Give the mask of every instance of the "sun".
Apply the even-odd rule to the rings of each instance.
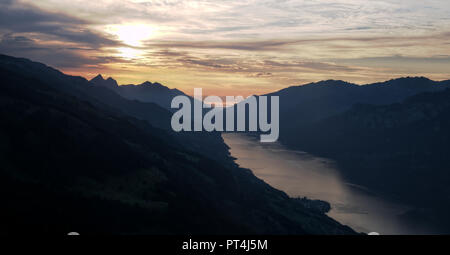
[[[111,25],[106,28],[106,32],[114,36],[125,45],[114,49],[117,51],[117,56],[127,60],[138,59],[145,54],[145,50],[139,48],[145,46],[143,45],[145,41],[151,39],[155,34],[155,28],[149,24],[139,23],[126,23],[128,24]]]
[[[118,53],[117,56],[127,60],[139,59],[143,54],[144,53],[142,50],[138,50],[133,48],[127,47],[120,47],[116,49]]]
[[[141,23],[137,24],[127,24],[113,25],[108,27],[106,31],[117,37],[120,41],[129,46],[136,47],[142,46],[143,41],[150,39],[155,33],[155,29],[153,26],[146,24]]]

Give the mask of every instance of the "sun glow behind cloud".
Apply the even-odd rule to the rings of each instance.
[[[126,60],[136,60],[143,57],[147,51],[140,49],[143,45],[143,42],[149,40],[156,35],[156,29],[152,26],[147,24],[141,23],[126,23],[124,24],[114,25],[110,25],[106,26],[105,31],[110,34],[116,38],[126,46],[120,47],[114,49],[118,52],[116,56],[122,58]]]
[[[153,26],[145,24],[139,24],[127,23],[129,24],[111,25],[106,27],[106,32],[107,32],[117,37],[121,41],[127,45],[137,47],[142,46],[142,42],[151,38],[155,33],[155,29]]]
[[[435,79],[448,79],[450,64],[450,0],[373,0],[284,0],[236,0],[224,1],[202,0],[141,0],[137,1],[89,0],[9,0],[0,4],[0,18],[5,19],[0,24],[0,49],[4,53],[30,58],[47,63],[70,73],[89,77],[99,72],[115,77],[122,83],[141,82],[145,80],[158,81],[172,87],[177,87],[191,93],[193,86],[200,86],[218,95],[227,95],[237,91],[249,94],[269,92],[283,87],[325,79],[342,79],[352,82],[363,83],[410,75],[423,75]]]
[[[117,56],[122,58],[126,60],[135,60],[141,57],[144,53],[144,51],[138,50],[133,48],[125,47],[120,47],[115,49],[118,51]]]

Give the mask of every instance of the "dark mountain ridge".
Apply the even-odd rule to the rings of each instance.
[[[325,215],[323,209],[314,209],[309,201],[291,199],[284,193],[272,188],[246,170],[208,158],[187,148],[180,138],[169,134],[167,130],[153,126],[151,122],[115,109],[104,101],[97,101],[94,96],[101,98],[106,94],[112,100],[117,94],[109,89],[91,87],[83,78],[67,76],[42,64],[0,55],[0,118],[3,122],[0,126],[0,196],[2,200],[1,221],[3,234],[17,233],[22,234],[33,229],[33,233],[63,234],[74,231],[84,234],[128,233],[141,234],[209,234],[213,233],[302,234],[355,234],[350,228],[341,225]],[[132,101],[128,104],[124,98],[123,106],[143,105]],[[154,108],[154,104],[142,104]],[[148,111],[150,121],[153,113]]]
[[[444,233],[449,233],[450,223],[447,216],[450,211],[450,190],[448,189],[450,181],[450,149],[449,145],[450,127],[448,122],[450,114],[450,81],[433,81],[424,77],[407,77],[362,86],[341,81],[331,80],[286,88],[268,95],[279,96],[280,106],[280,134],[279,141],[292,149],[305,151],[312,154],[333,159],[344,176],[349,182],[364,186],[390,199],[408,204],[416,209],[403,216],[410,217],[415,221],[420,220]]]
[[[281,137],[281,141],[290,147],[333,159],[337,162],[342,174],[352,182],[379,191],[392,198],[397,198],[419,209],[407,214],[421,219],[435,226],[445,233],[449,233],[450,223],[447,216],[450,211],[450,191],[449,187],[450,175],[450,88],[442,91],[424,92],[410,97],[401,102],[385,105],[356,104],[348,110],[324,119],[297,127],[286,128]]]
[[[233,164],[233,162],[228,156],[228,148],[224,143],[219,133],[207,133],[203,132],[199,133],[188,132],[178,133],[172,132],[170,121],[172,113],[168,110],[154,103],[127,99],[121,96],[114,90],[104,86],[94,86],[83,77],[79,77],[66,75],[57,70],[40,63],[30,61],[26,59],[9,57],[10,56],[0,55],[0,65],[4,70],[23,77],[30,77],[35,80],[45,83],[59,90],[74,96],[83,101],[86,101],[103,110],[130,116],[146,121],[151,125],[162,129],[168,131],[167,135],[173,136],[189,149],[202,154],[210,158],[221,161],[228,164]]]
[[[89,82],[95,86],[101,86],[106,87],[113,90],[120,95],[125,98],[132,100],[137,100],[143,102],[148,102],[155,103],[162,107],[166,109],[171,109],[171,102],[174,97],[181,95],[186,95],[178,89],[170,89],[157,82],[153,83],[148,81],[138,85],[131,84],[125,85],[118,85],[114,79],[110,77],[105,79],[100,75],[98,75]]]
[[[298,86],[289,87],[273,93],[267,94],[267,96],[280,96],[280,119],[285,127],[297,127],[307,123],[313,122],[343,112],[356,104],[372,104],[379,105],[397,103],[402,101],[408,97],[424,92],[443,90],[450,87],[450,81],[433,81],[423,77],[405,77],[384,82],[362,85],[358,85],[342,81],[330,80]]]
[[[98,86],[101,86],[106,87],[111,89],[115,89],[119,86],[117,82],[117,81],[110,77],[106,79],[105,80],[101,74],[97,75],[97,76],[90,80],[90,83],[94,84]]]
[[[300,132],[304,126],[344,112],[348,110],[353,106],[357,104],[383,105],[401,102],[407,98],[414,95],[425,92],[441,91],[450,87],[450,80],[442,81],[433,81],[424,77],[404,77],[383,82],[363,85],[359,85],[338,80],[328,80],[296,86],[289,87],[275,92],[263,95],[268,97],[268,116],[270,120],[271,110],[271,105],[270,96],[279,96],[279,112],[280,134],[280,141],[289,140],[291,134],[295,133],[296,130]],[[249,102],[247,99],[234,106],[235,113],[238,105],[243,105]],[[246,130],[248,130],[248,106],[246,106]],[[258,103],[259,101],[259,96],[255,96]],[[235,124],[237,119],[235,114]]]

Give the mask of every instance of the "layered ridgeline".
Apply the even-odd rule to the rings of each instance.
[[[336,80],[330,80],[298,86],[294,86],[272,93],[266,95],[269,96],[280,96],[280,122],[283,124],[281,128],[290,129],[296,129],[302,126],[343,112],[349,109],[356,104],[367,104],[380,105],[396,103],[400,102],[408,97],[424,92],[440,91],[450,87],[450,81],[436,82],[423,77],[410,77],[406,78],[401,78],[379,83],[359,85]]]
[[[124,109],[123,104],[117,105],[117,97],[121,97],[119,101],[125,98],[130,100],[125,100],[126,103],[135,105],[132,110],[126,110],[127,113],[138,118],[146,120],[153,124],[156,123],[156,126],[172,132],[170,117],[174,109],[171,108],[171,102],[174,97],[180,95],[186,96],[184,93],[176,89],[170,89],[158,83],[152,83],[147,81],[139,85],[118,85],[117,81],[110,77],[105,80],[101,74],[96,76],[88,82],[92,87],[91,89],[101,91],[110,95],[115,95],[110,99],[100,97],[96,98],[120,110]],[[228,155],[228,148],[224,143],[222,138],[219,132],[192,132],[174,133],[170,133],[183,143],[186,148],[227,164],[235,164]],[[141,106],[149,104],[155,104],[166,110],[164,116],[148,114],[152,110]],[[193,98],[189,97],[193,105]]]
[[[123,97],[132,100],[137,100],[143,102],[150,102],[155,103],[166,109],[170,109],[172,100],[175,96],[184,95],[184,93],[177,89],[171,89],[156,82],[154,83],[147,81],[141,84],[137,85],[132,84],[124,85],[118,85],[117,81],[110,77],[106,79],[103,78],[102,75],[99,75],[90,80],[91,84],[108,88],[114,91]]]
[[[358,85],[341,81],[331,80],[291,87],[266,95],[267,96],[280,96],[280,141],[292,148],[304,150],[318,155],[332,158],[336,160],[345,176],[353,182],[381,192],[389,197],[397,197],[419,208],[405,215],[417,218],[422,218],[427,222],[433,221],[445,231],[450,229],[447,217],[449,210],[447,205],[450,194],[447,187],[450,180],[447,172],[449,164],[446,158],[450,153],[446,146],[449,129],[441,124],[447,117],[444,109],[448,106],[442,105],[447,101],[435,98],[446,94],[445,90],[450,87],[450,81],[436,82],[423,77],[408,77],[372,84]],[[145,84],[132,87],[142,87],[141,90],[159,90],[168,93],[169,89],[161,90],[158,85]],[[415,102],[418,94],[436,92],[430,96],[424,96],[420,103]],[[441,114],[438,119],[431,120],[431,116]],[[112,79],[102,80],[106,83]],[[246,131],[250,127],[247,122]],[[235,115],[235,130],[237,120]],[[161,95],[161,99],[168,96]],[[398,111],[399,106],[403,109]],[[416,128],[419,124],[421,129]]]
[[[290,87],[268,94],[245,99],[234,106],[234,121],[230,125],[231,129],[226,131],[238,130],[239,122],[245,122],[245,128],[240,128],[246,131],[263,131],[265,138],[272,142],[279,132],[279,140],[296,148],[298,143],[292,142],[298,132],[302,132],[302,128],[327,118],[346,111],[356,104],[363,104],[382,105],[400,102],[408,97],[422,92],[441,91],[450,87],[450,81],[436,82],[423,77],[411,78],[407,77],[374,84],[358,85],[336,80],[330,80]],[[245,117],[241,121],[237,114],[240,110],[244,112]],[[227,115],[227,111],[223,111],[223,116]],[[277,100],[272,104],[273,97]],[[260,128],[266,126],[264,130]]]
[[[295,200],[269,186],[246,170],[220,160],[209,159],[204,152],[194,152],[181,136],[173,134],[166,126],[171,114],[156,104],[127,100],[110,89],[93,85],[83,78],[68,76],[43,64],[6,56],[0,56],[0,118],[2,122],[0,129],[0,195],[2,202],[0,222],[2,233],[64,233],[75,231],[85,234],[92,233],[255,233],[286,234],[351,234],[355,232],[326,216],[321,202],[317,208],[309,200]],[[193,140],[203,143],[204,137],[189,137]]]
[[[339,81],[326,81],[285,89],[271,94],[280,96],[281,119],[280,124],[280,141],[290,147],[334,159],[344,175],[353,182],[381,192],[387,196],[399,198],[418,208],[404,216],[435,223],[446,233],[450,232],[450,221],[448,217],[450,210],[450,143],[450,81],[437,82],[424,78],[402,78],[381,83],[360,86]]]

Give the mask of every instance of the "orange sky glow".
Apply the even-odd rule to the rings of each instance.
[[[273,0],[215,1],[209,0],[189,1],[171,0],[137,1],[29,0],[7,0],[0,4],[2,20],[0,27],[0,53],[21,57],[43,62],[69,74],[83,76],[89,79],[99,74],[115,78],[120,84],[141,83],[145,81],[159,82],[171,88],[177,88],[191,95],[194,87],[202,87],[205,95],[241,95],[245,96],[270,92],[289,86],[329,79],[339,79],[360,84],[364,84],[405,76],[424,76],[437,80],[450,79],[450,2],[445,0],[422,1],[387,0],[379,1],[347,0],[281,1]]]

